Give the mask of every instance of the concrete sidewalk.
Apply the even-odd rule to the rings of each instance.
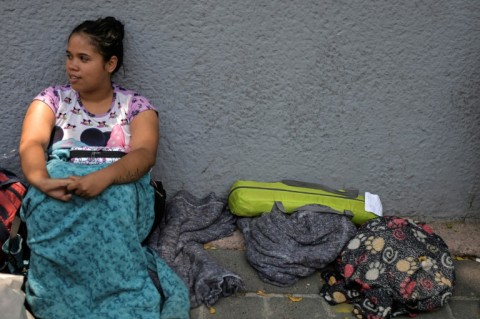
[[[222,298],[210,309],[204,306],[191,310],[191,319],[275,319],[356,318],[352,313],[353,306],[346,304],[331,306],[318,294],[324,282],[318,272],[301,280],[291,287],[283,288],[267,284],[260,280],[256,272],[246,261],[242,235],[237,231],[233,236],[216,241],[207,245],[209,253],[223,266],[241,276],[245,283],[246,292],[233,296]],[[423,313],[417,318],[454,319],[471,319],[480,318],[480,264],[472,256],[480,257],[480,253],[476,255],[480,247],[480,220],[478,223],[440,222],[434,222],[428,223],[446,242],[455,258],[456,275],[457,280],[453,296],[445,307],[431,313]],[[458,256],[469,256],[471,257],[463,259]],[[404,315],[396,318],[410,318]],[[475,246],[466,246],[471,244]]]

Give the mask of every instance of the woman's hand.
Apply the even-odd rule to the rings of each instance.
[[[69,182],[66,188],[68,192],[87,199],[95,197],[102,193],[111,183],[111,179],[106,175],[104,171],[99,171],[83,176],[69,176]]]
[[[45,178],[38,182],[36,186],[38,189],[47,195],[58,200],[65,201],[69,201],[72,195],[67,189],[67,185],[73,181],[67,177],[67,179],[55,178]]]

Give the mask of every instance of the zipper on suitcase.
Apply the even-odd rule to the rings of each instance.
[[[294,193],[312,195],[330,197],[342,198],[349,199],[361,202],[364,202],[360,199],[353,198],[346,196],[337,195],[321,194],[309,192],[299,191],[275,188],[262,187],[252,186],[238,186],[236,187],[230,191],[228,197],[232,194],[235,190],[243,188],[248,189],[269,190],[276,191],[280,191]]]

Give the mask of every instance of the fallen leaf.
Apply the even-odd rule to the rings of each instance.
[[[454,257],[455,260],[459,260],[460,261],[465,260],[465,258],[459,257]]]
[[[217,248],[212,244],[211,243],[207,243],[203,245],[203,247],[205,250],[209,250],[209,249],[213,250]]]
[[[216,312],[215,308],[214,307],[210,307],[209,310],[210,314],[215,314]]]
[[[298,302],[302,300],[304,298],[300,297],[295,297],[289,294],[287,295],[289,299],[293,302]]]
[[[267,293],[265,291],[261,290],[260,290],[256,292],[256,294],[262,296],[266,297],[267,295]]]
[[[342,303],[344,304],[339,304],[332,307],[333,312],[338,313],[352,313],[353,309],[353,305],[352,304]]]

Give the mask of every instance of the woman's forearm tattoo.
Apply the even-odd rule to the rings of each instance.
[[[130,183],[130,182],[138,180],[142,175],[139,169],[138,168],[134,170],[128,170],[124,172],[119,176],[116,178],[115,182],[119,184]]]

